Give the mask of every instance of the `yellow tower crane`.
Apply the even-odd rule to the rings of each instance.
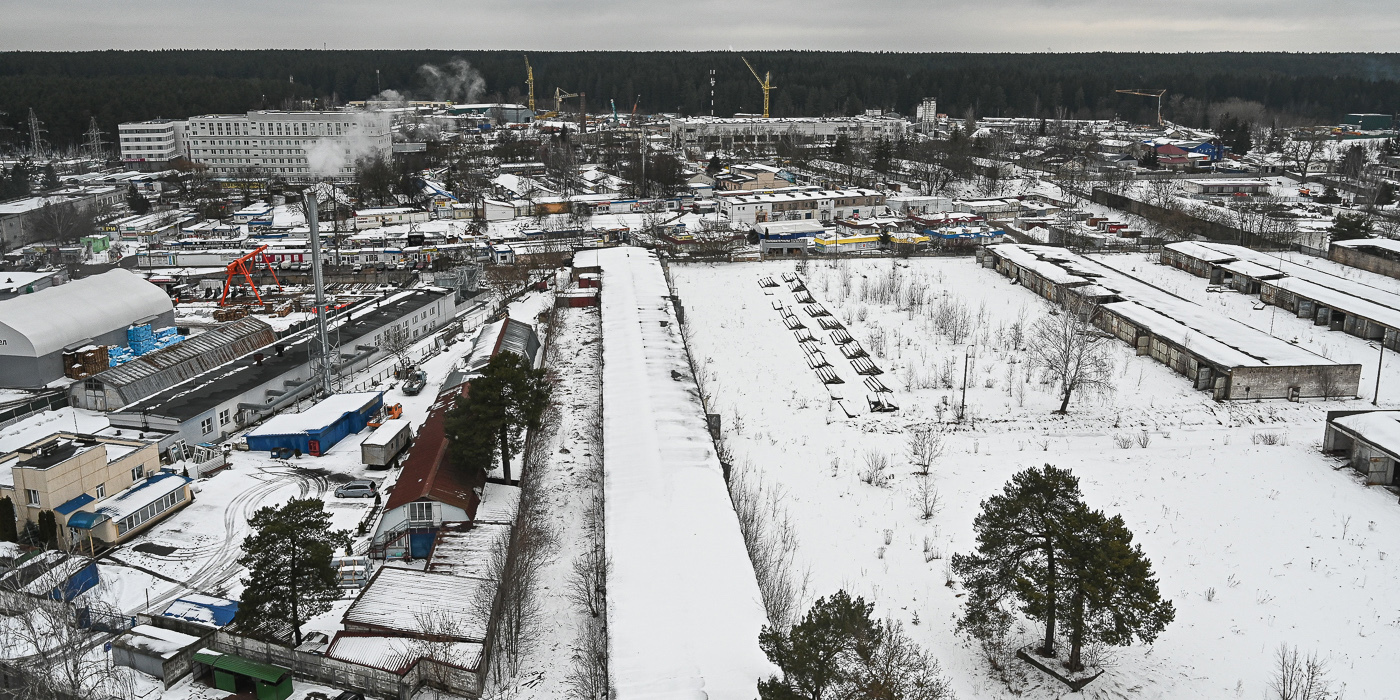
[[[534,117],[536,108],[534,88],[535,84],[533,74],[533,70],[528,61],[528,56],[524,55],[525,64],[527,69],[528,105],[529,109]]]
[[[746,58],[740,57],[744,62],[760,85],[763,91],[763,118],[766,119],[770,118],[769,107],[770,99],[770,90],[774,87],[771,83],[771,72],[766,72],[763,78],[760,79],[756,71]]]
[[[555,99],[555,112],[558,113],[562,110],[562,100],[581,96],[579,94],[569,93],[557,87],[556,88],[554,99]]]
[[[1153,97],[1157,98],[1157,118],[1159,127],[1163,125],[1161,113],[1161,101],[1167,90],[1125,89],[1114,90],[1117,93]]]

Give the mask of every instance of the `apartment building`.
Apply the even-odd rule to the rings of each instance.
[[[127,166],[146,170],[163,168],[178,158],[186,156],[185,131],[186,122],[180,120],[157,119],[145,121],[119,124],[118,129],[121,158]]]
[[[386,112],[320,111],[295,112],[273,111],[254,111],[241,115],[208,115],[189,118],[186,131],[190,159],[207,166],[215,176],[272,175],[294,180],[316,177],[352,177],[356,159],[376,153],[388,155],[392,146],[391,119]]]
[[[718,197],[718,207],[734,224],[751,226],[759,222],[809,219],[825,222],[848,218],[866,218],[885,212],[885,196],[878,191],[863,189],[835,190],[810,190],[799,187],[765,193],[745,194],[725,194]]]
[[[190,479],[174,473],[161,471],[157,443],[144,440],[65,432],[56,433],[0,457],[0,479],[8,478],[8,483],[0,483],[0,495],[12,498],[19,526],[38,525],[40,512],[53,511],[58,528],[61,546],[90,548],[119,543],[142,531],[191,501]]]

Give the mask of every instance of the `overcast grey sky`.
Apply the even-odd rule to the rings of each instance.
[[[0,50],[48,50],[201,48],[410,48],[567,50],[588,49],[636,50],[797,49],[920,51],[1213,51],[1217,50],[1400,51],[1400,3],[1395,0],[869,0],[846,1],[826,0],[491,0],[485,1],[253,0],[0,0]]]

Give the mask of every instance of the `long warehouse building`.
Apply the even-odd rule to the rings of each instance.
[[[1051,301],[1071,308],[1082,303],[1096,326],[1133,346],[1138,355],[1149,355],[1189,378],[1197,390],[1210,391],[1216,400],[1330,398],[1358,395],[1361,365],[1339,364],[1060,247],[1002,243],[978,251],[978,261]]]

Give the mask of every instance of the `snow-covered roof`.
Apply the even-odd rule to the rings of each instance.
[[[390,419],[382,422],[378,428],[362,441],[361,445],[376,446],[382,446],[387,445],[393,441],[401,431],[410,426],[410,421],[406,419]]]
[[[400,674],[406,673],[419,659],[425,657],[463,669],[474,670],[479,666],[483,650],[483,644],[471,642],[443,643],[426,643],[418,639],[339,633],[324,654],[330,658]]]
[[[231,622],[238,608],[239,602],[195,593],[182,596],[170,604],[162,614],[163,615],[213,627],[222,626]]]
[[[144,624],[133,627],[115,642],[116,646],[122,647],[165,659],[169,659],[189,647],[200,642],[200,638],[151,625]]]
[[[413,634],[439,634],[461,641],[484,642],[489,614],[482,606],[482,601],[488,601],[494,594],[495,582],[485,579],[465,577],[385,566],[381,568],[344,615],[343,622],[348,626],[358,625]]]
[[[159,501],[166,496],[181,489],[193,480],[181,475],[168,472],[160,472],[110,497],[98,502],[95,507],[95,513],[103,515],[115,521],[119,521],[151,504]]]
[[[1331,245],[1338,247],[1351,248],[1376,248],[1385,250],[1396,253],[1400,253],[1400,240],[1381,238],[1369,238],[1365,239],[1355,239],[1331,242]]]
[[[8,341],[0,350],[2,354],[42,356],[75,344],[172,311],[174,306],[167,294],[158,287],[124,269],[115,269],[104,273],[0,302],[0,332]]]
[[[1331,420],[1334,424],[1350,430],[1368,443],[1387,452],[1395,457],[1400,458],[1400,411],[1370,411],[1341,417]]]
[[[757,644],[758,633],[767,622],[753,572],[693,383],[671,381],[673,371],[689,375],[689,366],[668,297],[670,292],[654,251],[619,246],[599,253],[606,293],[602,295],[603,345],[604,443],[608,464],[604,487],[608,505],[605,513],[606,545],[611,564],[608,616],[612,647],[610,668],[620,697],[681,698],[752,697],[755,680],[774,671]]]
[[[248,433],[249,436],[279,435],[294,435],[326,427],[348,413],[358,411],[374,401],[383,392],[351,392],[332,395],[304,411],[297,413],[287,413],[279,414]]]
[[[473,578],[492,578],[492,558],[496,551],[502,547],[511,530],[509,525],[485,523],[474,523],[464,529],[440,529],[426,571]]]
[[[477,508],[474,521],[480,523],[515,524],[520,498],[520,488],[515,486],[486,482],[481,501]]]

